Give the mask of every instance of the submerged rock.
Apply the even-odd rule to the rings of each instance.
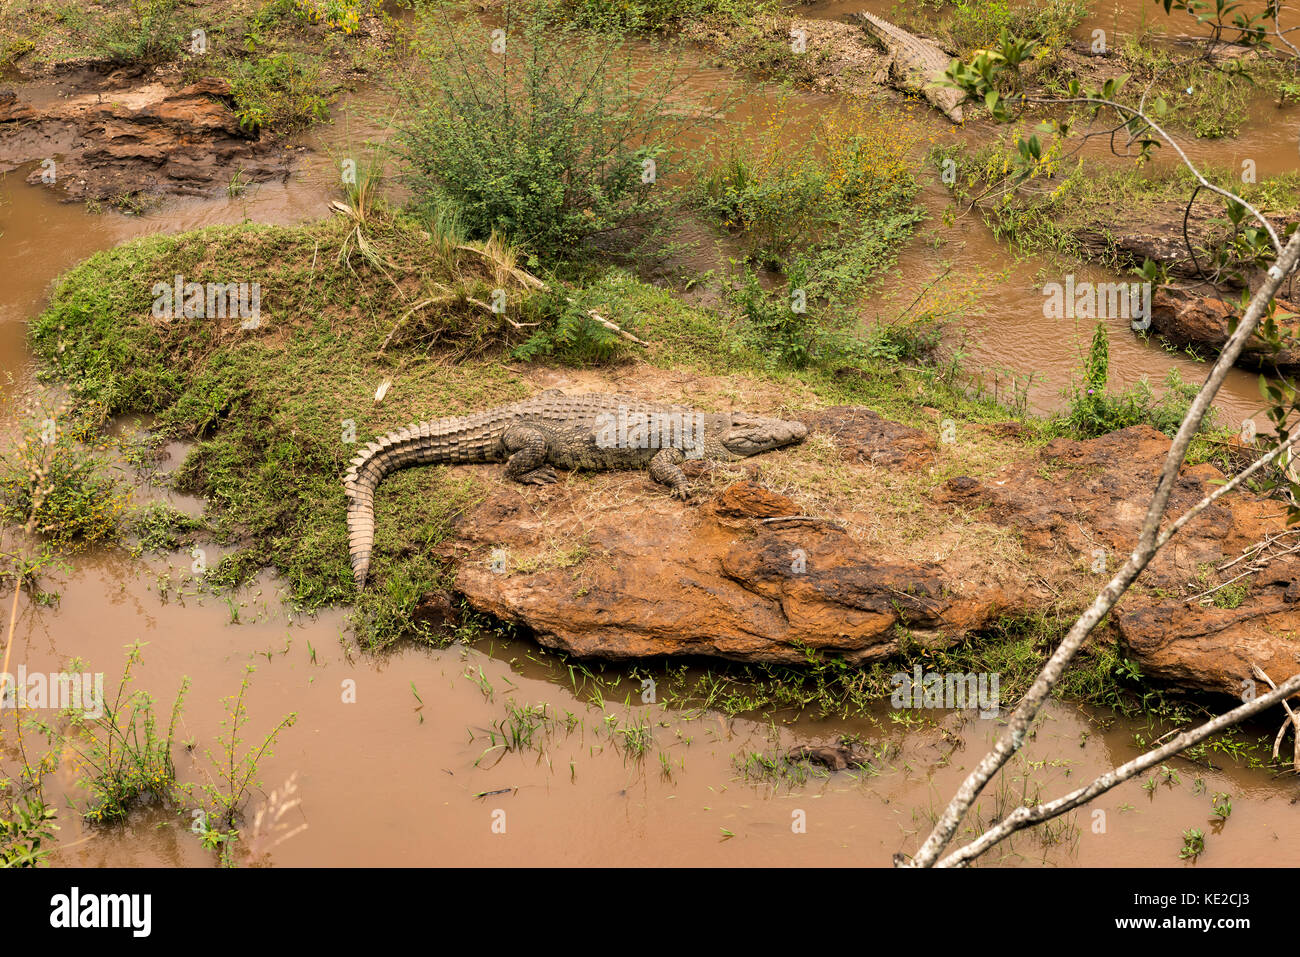
[[[819,765],[833,772],[854,768],[865,768],[870,766],[872,756],[864,749],[852,742],[841,741],[830,745],[798,745],[790,749],[785,756],[785,760],[791,763],[803,761]]]

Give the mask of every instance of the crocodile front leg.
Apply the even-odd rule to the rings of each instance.
[[[546,434],[541,430],[525,426],[512,426],[505,431],[501,441],[510,453],[506,466],[506,476],[513,480],[525,484],[549,484],[558,481],[558,475],[547,463],[548,442]]]
[[[662,449],[653,456],[649,465],[649,475],[655,482],[671,487],[673,497],[688,500],[694,495],[683,470],[679,467],[686,457],[680,448],[667,447]]]

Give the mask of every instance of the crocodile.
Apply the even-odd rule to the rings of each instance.
[[[721,461],[735,460],[803,441],[808,431],[803,423],[740,413],[705,413],[681,406],[658,404],[616,393],[569,395],[550,389],[530,399],[465,416],[413,423],[370,442],[351,462],[344,479],[350,559],[357,588],[364,588],[369,568],[375,528],[373,504],[376,487],[387,473],[410,465],[506,462],[505,476],[523,484],[547,484],[559,480],[555,468],[597,470],[647,468],[653,481],[670,488],[674,497],[689,499],[693,493],[681,466],[687,458]]]
[[[868,34],[881,43],[888,54],[889,60],[884,72],[893,76],[896,85],[904,91],[920,94],[955,123],[962,123],[964,119],[961,104],[966,96],[961,90],[937,85],[953,58],[932,42],[914,35],[871,13],[860,12],[855,15]]]

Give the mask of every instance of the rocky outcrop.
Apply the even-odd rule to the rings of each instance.
[[[812,430],[824,433],[833,439],[843,460],[886,467],[918,468],[932,460],[936,444],[933,436],[914,428],[882,418],[874,411],[860,407],[835,406],[804,416],[804,421]]]
[[[545,568],[546,541],[580,535],[578,520],[561,500],[552,500],[540,514],[515,490],[502,488],[459,523],[461,561],[455,587],[476,609],[528,627],[542,644],[578,654],[615,658],[674,655],[709,655],[745,661],[797,663],[805,659],[805,646],[861,663],[895,654],[902,626],[921,642],[948,645],[1024,603],[1024,596],[991,581],[951,582],[941,565],[892,559],[863,548],[845,532],[824,522],[798,520],[767,525],[756,519],[729,521],[712,510],[689,508],[658,494],[618,512],[618,520],[588,524],[582,539],[592,558],[572,568],[560,563]],[[492,566],[491,552],[504,546],[504,561]],[[543,567],[532,568],[541,549]]]
[[[786,517],[798,515],[798,506],[789,497],[771,491],[756,483],[749,481],[742,481],[727,487],[716,499],[714,507],[719,515],[732,517],[765,518]]]
[[[1140,268],[1147,259],[1164,264],[1171,276],[1182,279],[1201,278],[1202,270],[1211,267],[1208,254],[1201,251],[1216,242],[1223,232],[1214,221],[1222,217],[1221,211],[1204,204],[1197,204],[1188,213],[1184,203],[1145,203],[1139,215],[1114,205],[1102,203],[1090,211],[1088,221],[1075,230],[1075,235],[1088,259],[1124,268]],[[1196,250],[1199,261],[1189,252],[1187,243],[1189,239]],[[1187,215],[1185,239],[1183,215]]]
[[[1187,687],[1239,695],[1256,662],[1278,682],[1300,670],[1300,557],[1273,550],[1277,557],[1249,579],[1248,593],[1220,591],[1218,601],[1235,607],[1206,606],[1196,597],[1243,571],[1244,565],[1221,572],[1217,569],[1285,528],[1279,502],[1236,493],[1219,500],[1186,526],[1156,558],[1112,615],[1120,639],[1145,675]],[[965,476],[952,480],[934,496],[939,501],[979,509],[993,521],[1015,528],[1028,549],[1056,563],[1055,578],[1087,576],[1100,588],[1136,544],[1146,505],[1170,445],[1168,437],[1148,427],[1134,427],[1085,442],[1058,440],[1047,445],[1036,459],[1013,466],[982,482]],[[1172,518],[1214,491],[1224,475],[1209,464],[1183,469],[1167,512]]]
[[[874,546],[871,528],[890,520],[885,503],[856,495],[841,511],[812,509],[759,480],[780,456],[837,452],[843,482],[881,471],[922,480],[945,454],[929,435],[856,407],[835,407],[801,415],[813,432],[811,452],[780,451],[741,466],[750,477],[728,482],[698,504],[684,504],[661,493],[639,473],[608,474],[599,490],[582,481],[530,489],[489,481],[489,497],[457,518],[455,537],[439,549],[456,567],[455,589],[475,609],[523,626],[542,644],[583,656],[615,658],[706,655],[742,661],[800,663],[809,648],[859,664],[896,655],[902,641],[945,648],[1007,616],[1082,606],[1131,552],[1170,441],[1152,428],[1135,427],[1087,441],[1058,440],[1032,451],[1011,427],[987,426],[989,435],[1007,436],[1023,450],[1011,464],[989,474],[952,476],[921,500],[929,547],[948,549],[932,562],[902,552],[908,533]],[[1098,633],[1099,640],[1117,639],[1146,676],[1185,687],[1238,695],[1256,663],[1278,682],[1300,669],[1300,558],[1277,545],[1266,562],[1241,585],[1199,598],[1248,566],[1218,569],[1271,536],[1288,535],[1280,502],[1234,493],[1205,510],[1155,560]],[[1224,476],[1210,464],[1185,467],[1172,495],[1171,517],[1212,492]],[[980,536],[949,548],[954,530],[981,527],[1022,550],[1009,565],[1006,549],[983,549]],[[430,622],[446,617],[446,603],[433,602],[420,612]]]
[[[1230,336],[1230,320],[1241,315],[1241,310],[1229,300],[1176,289],[1159,289],[1152,298],[1151,328],[1178,346],[1191,346],[1214,352],[1220,351]],[[1287,373],[1300,369],[1300,346],[1291,346],[1273,354],[1258,337],[1251,337],[1238,360],[1238,364],[1253,368],[1277,369]],[[1300,306],[1278,299],[1279,314],[1300,314]],[[1300,334],[1300,322],[1293,318],[1281,321],[1280,325],[1294,336]]]
[[[126,81],[103,78],[89,90],[84,82],[73,95],[37,95],[27,90],[0,92],[0,173],[37,163],[26,179],[34,185],[49,185],[68,201],[110,201],[143,194],[205,194],[228,186],[237,172],[245,183],[287,177],[289,165],[287,152],[240,128],[227,82],[209,78],[177,90],[147,77]]]

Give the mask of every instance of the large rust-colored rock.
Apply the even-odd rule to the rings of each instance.
[[[1201,295],[1183,290],[1159,289],[1152,299],[1152,329],[1179,346],[1193,345],[1212,352],[1219,352],[1230,336],[1229,321],[1242,312],[1234,303],[1217,297]],[[1276,353],[1271,352],[1258,337],[1252,337],[1246,345],[1237,363],[1251,367],[1276,367],[1283,370],[1300,369],[1300,348],[1286,348]],[[1283,300],[1276,300],[1280,313],[1300,314],[1300,307]],[[1282,322],[1282,327],[1293,333],[1300,333],[1300,323],[1291,318]]]
[[[1190,687],[1239,695],[1254,661],[1279,682],[1300,669],[1300,558],[1284,554],[1252,578],[1249,592],[1237,608],[1205,607],[1193,598],[1243,570],[1216,570],[1271,534],[1284,530],[1281,504],[1244,493],[1222,497],[1188,524],[1153,561],[1112,615],[1121,640],[1147,676]],[[979,510],[991,520],[1014,527],[1027,547],[1057,563],[1100,588],[1129,555],[1137,541],[1149,499],[1171,442],[1156,430],[1141,425],[1084,442],[1058,440],[1046,445],[1037,459],[1011,466],[982,481],[966,476],[957,477],[935,492],[937,502]],[[1169,521],[1215,490],[1224,476],[1210,464],[1182,469],[1167,513]]]
[[[465,551],[455,585],[476,609],[528,627],[542,644],[578,654],[612,658],[704,654],[739,660],[795,663],[805,660],[804,645],[860,663],[886,657],[898,650],[898,625],[908,628],[917,640],[947,646],[1024,601],[993,582],[949,582],[941,565],[906,562],[867,552],[842,531],[824,523],[784,523],[741,529],[722,525],[708,510],[687,507],[664,496],[643,499],[596,522],[583,522],[555,501],[542,513],[524,501],[525,492],[504,487],[459,521],[460,545]],[[577,565],[546,567],[544,544],[557,538],[576,538],[582,523],[591,558]],[[501,545],[507,549],[504,571],[493,571],[490,552]],[[541,545],[541,568],[532,566]],[[515,553],[529,555],[521,564]]]
[[[1208,607],[1177,600],[1155,604],[1125,602],[1114,617],[1121,637],[1148,677],[1180,686],[1240,695],[1251,686],[1261,694],[1268,690],[1253,674],[1252,664],[1258,664],[1277,684],[1300,671],[1300,607],[1284,599],[1286,589],[1254,586],[1249,601],[1237,609]]]
[[[726,488],[710,503],[685,504],[671,498],[634,473],[534,489],[496,483],[485,500],[458,517],[455,536],[439,550],[457,565],[455,588],[476,609],[526,627],[541,643],[583,656],[614,658],[701,654],[753,662],[802,662],[807,646],[860,664],[896,655],[901,635],[934,647],[949,646],[1007,616],[1088,601],[1131,553],[1171,441],[1144,425],[1086,441],[1057,440],[992,473],[955,476],[935,488],[924,508],[952,514],[952,523],[934,522],[933,562],[890,550],[908,547],[908,537],[873,537],[872,509],[887,507],[856,498],[846,513],[765,523],[768,511],[792,512],[796,504],[748,480]],[[1101,639],[1117,636],[1148,678],[1187,687],[1238,695],[1256,663],[1280,682],[1300,668],[1300,557],[1282,554],[1250,579],[1249,592],[1223,592],[1216,606],[1190,600],[1241,571],[1219,567],[1285,528],[1281,503],[1235,492],[1206,509],[1159,555],[1116,609]],[[849,468],[872,468],[878,454],[905,468],[911,454],[940,455],[927,436],[859,409],[835,409],[801,417],[820,429],[836,423]],[[1224,476],[1210,464],[1184,468],[1172,494],[1170,520],[1212,492]],[[993,537],[951,538],[974,523],[990,529]],[[1011,535],[1020,542],[1013,567],[1005,563]]]
[[[0,92],[0,173],[32,162],[43,163],[28,174],[28,183],[53,187],[68,201],[115,200],[146,193],[203,194],[228,186],[237,171],[246,183],[288,176],[288,152],[239,127],[228,82],[209,77],[177,91],[149,78],[136,78],[131,86],[120,88],[120,78],[99,78],[88,91],[82,83],[72,95],[26,99],[26,90]],[[53,160],[54,183],[47,182],[51,170],[43,161]]]

